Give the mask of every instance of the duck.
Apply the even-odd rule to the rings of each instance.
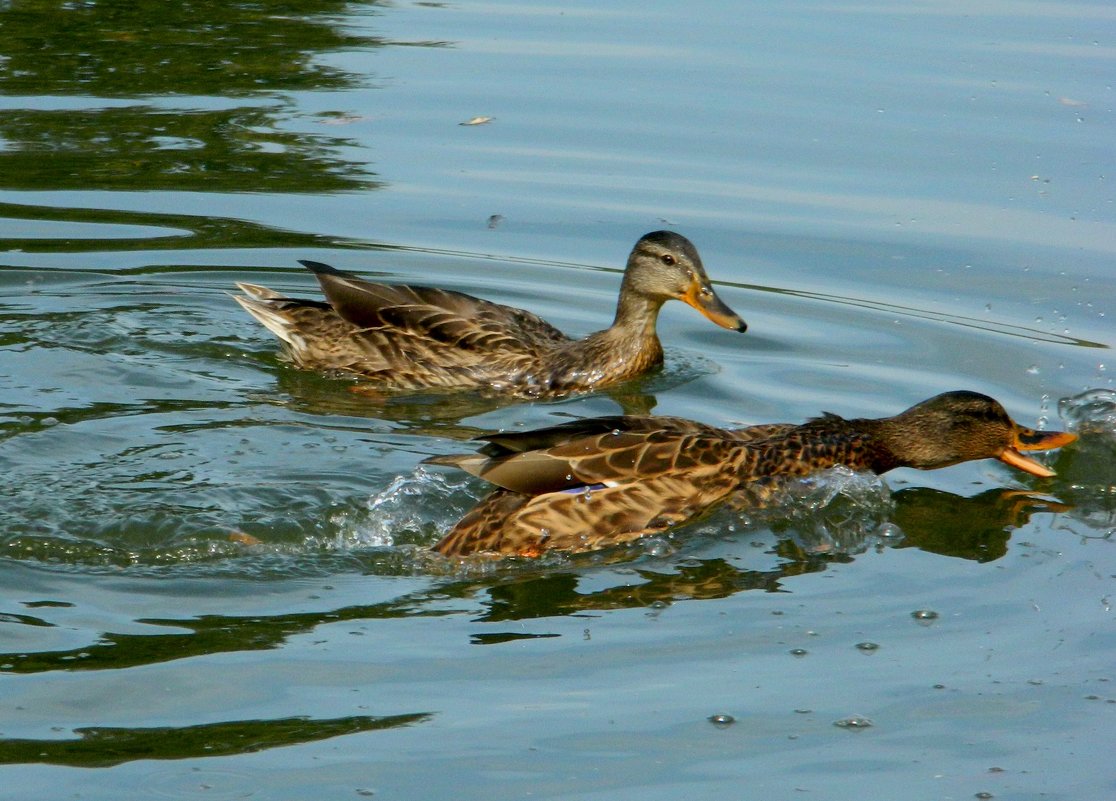
[[[695,246],[683,235],[662,229],[640,237],[629,255],[612,326],[575,341],[534,313],[454,291],[425,286],[373,283],[316,261],[299,261],[317,277],[326,301],[287,297],[262,285],[238,282],[242,295],[233,295],[236,301],[280,340],[288,358],[298,367],[359,376],[374,391],[473,390],[488,396],[550,398],[607,387],[642,375],[663,364],[663,350],[655,328],[660,309],[667,300],[682,300],[719,326],[742,333],[748,326],[715,292]]]
[[[462,557],[474,555],[537,557],[554,550],[572,554],[620,545],[691,522],[731,498],[739,505],[760,504],[790,479],[838,465],[879,474],[901,467],[932,470],[971,460],[995,459],[1037,477],[1052,477],[1054,472],[1025,453],[1059,448],[1077,439],[1074,433],[1040,431],[1018,425],[996,399],[970,390],[942,393],[891,417],[846,419],[828,412],[803,424],[770,424],[740,429],[724,429],[683,418],[651,416],[614,416],[580,419],[537,430],[484,434],[478,452],[430,457],[427,464],[457,467],[496,486],[432,548],[443,556]]]

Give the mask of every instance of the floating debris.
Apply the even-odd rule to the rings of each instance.
[[[477,116],[458,124],[462,126],[473,126],[486,124],[493,121],[494,117],[484,116]]]
[[[870,719],[859,716],[851,716],[851,717],[835,721],[833,725],[840,728],[855,730],[861,730],[872,727],[874,724]]]
[[[727,714],[716,714],[709,716],[708,721],[718,728],[725,728],[734,724],[736,719],[731,715]]]

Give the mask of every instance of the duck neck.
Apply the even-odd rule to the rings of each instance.
[[[631,291],[629,287],[623,285],[610,331],[622,331],[629,338],[636,337],[643,339],[657,339],[656,330],[657,317],[664,301],[660,299],[654,299]]]
[[[663,350],[656,333],[656,319],[661,302],[655,302],[640,296],[622,294],[613,324],[608,328],[590,335],[576,345],[578,350],[592,355],[592,362],[609,374],[612,379],[624,379],[638,375],[663,362]]]
[[[895,455],[885,421],[873,419],[846,419],[827,414],[752,447],[759,452],[755,473],[801,475],[839,465],[844,465],[854,470],[868,470],[878,474],[903,465]]]
[[[865,443],[863,450],[863,462],[859,465],[850,465],[881,474],[898,467],[907,466],[908,462],[897,454],[906,452],[904,445],[908,440],[901,425],[897,426],[894,417],[881,419],[857,419],[849,421],[852,428],[862,436]]]

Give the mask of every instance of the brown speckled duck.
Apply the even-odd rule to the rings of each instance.
[[[839,464],[880,474],[898,467],[934,469],[969,460],[995,458],[1038,477],[1049,477],[1055,473],[1022,453],[1061,447],[1077,438],[1071,433],[1038,431],[1017,425],[995,399],[974,392],[958,391],[938,395],[895,416],[878,419],[844,419],[830,413],[801,425],[778,424],[731,431],[677,418],[623,416],[578,420],[540,430],[486,435],[479,454],[433,457],[427,462],[458,467],[498,485],[434,547],[441,554],[456,556],[483,553],[502,555],[537,556],[547,551],[584,552],[627,542],[690,521],[732,495],[760,490],[773,479],[800,476]]]
[[[327,302],[289,298],[260,285],[238,283],[245,294],[234,299],[283,342],[290,358],[298,367],[355,373],[370,381],[370,387],[386,390],[472,389],[491,395],[550,397],[600,388],[642,375],[663,363],[663,351],[655,329],[661,304],[674,298],[691,305],[716,324],[743,333],[747,324],[715,294],[697,251],[687,238],[669,231],[655,231],[640,238],[628,258],[613,325],[575,341],[533,313],[483,300],[463,293],[429,287],[370,283],[317,262],[301,261],[319,280]]]

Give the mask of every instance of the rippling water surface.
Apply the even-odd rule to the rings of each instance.
[[[940,3],[901,4],[700,3],[696,4],[334,3],[136,5],[30,2],[0,4],[0,605],[0,798],[719,798],[730,797],[895,798],[1104,798],[1116,789],[1108,763],[1116,705],[1113,533],[1116,521],[1116,395],[1112,374],[1116,213],[1112,188],[1116,14],[1108,3]],[[776,510],[725,512],[621,552],[459,566],[426,550],[484,491],[481,482],[418,464],[482,431],[646,409],[723,424],[802,420],[825,410],[851,416],[889,415],[935,393],[960,387],[996,395],[1022,424],[1075,429],[1081,440],[1048,459],[1058,477],[1038,480],[991,461],[877,479],[835,469],[794,487]],[[666,369],[619,391],[546,403],[494,403],[465,395],[368,398],[346,381],[297,371],[277,358],[274,339],[228,297],[238,279],[316,298],[317,285],[296,259],[317,259],[379,279],[437,284],[530,309],[577,335],[610,321],[625,256],[640,234],[668,226],[694,240],[723,298],[751,324],[745,336],[715,328],[680,303],[663,310]]]

